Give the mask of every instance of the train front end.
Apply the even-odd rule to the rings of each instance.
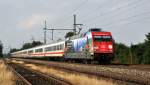
[[[110,32],[98,32],[94,31],[96,32],[91,32],[92,36],[93,46],[93,51],[94,59],[100,61],[98,62],[106,63],[110,63],[110,62],[114,57],[114,41]]]

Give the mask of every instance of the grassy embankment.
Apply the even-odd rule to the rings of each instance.
[[[12,61],[15,63],[21,64],[32,69],[48,74],[56,75],[54,76],[60,77],[69,81],[74,85],[117,85],[110,80],[112,79],[108,80],[98,79],[99,78],[84,76],[86,75],[76,74],[70,73],[63,71],[57,70],[53,68],[51,68],[44,66],[37,66],[33,64],[27,64],[21,61]]]
[[[10,71],[7,69],[7,67],[1,59],[0,62],[0,85],[15,85],[15,83],[14,74]]]

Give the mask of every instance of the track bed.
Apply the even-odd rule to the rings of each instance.
[[[136,85],[148,85],[150,84],[149,80],[150,82],[150,72],[147,70],[137,69],[137,67],[132,68],[131,66],[117,65],[94,65],[78,64],[65,63],[59,62],[54,62],[46,61],[36,60],[32,60],[20,59],[23,61],[30,63],[45,65],[51,67],[67,70],[73,72],[81,73],[85,74],[92,75],[99,77],[101,77],[110,78],[118,81],[122,81],[131,83],[131,85],[135,84]],[[147,67],[146,69],[148,69]]]
[[[72,84],[68,82],[60,79],[58,78],[56,78],[52,76],[48,76],[39,72],[37,72],[33,70],[29,69],[25,67],[23,67],[20,65],[19,65],[12,63],[7,64],[10,66],[22,77],[23,81],[24,81],[27,83],[22,85],[70,85]],[[18,85],[20,85],[19,83]]]

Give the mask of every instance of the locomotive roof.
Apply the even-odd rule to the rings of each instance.
[[[101,31],[103,32],[90,32],[94,35],[111,35],[111,32]]]

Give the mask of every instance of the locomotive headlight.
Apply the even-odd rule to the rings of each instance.
[[[108,45],[108,48],[111,49],[114,47],[112,45]]]
[[[94,46],[94,49],[99,49],[98,46]]]

